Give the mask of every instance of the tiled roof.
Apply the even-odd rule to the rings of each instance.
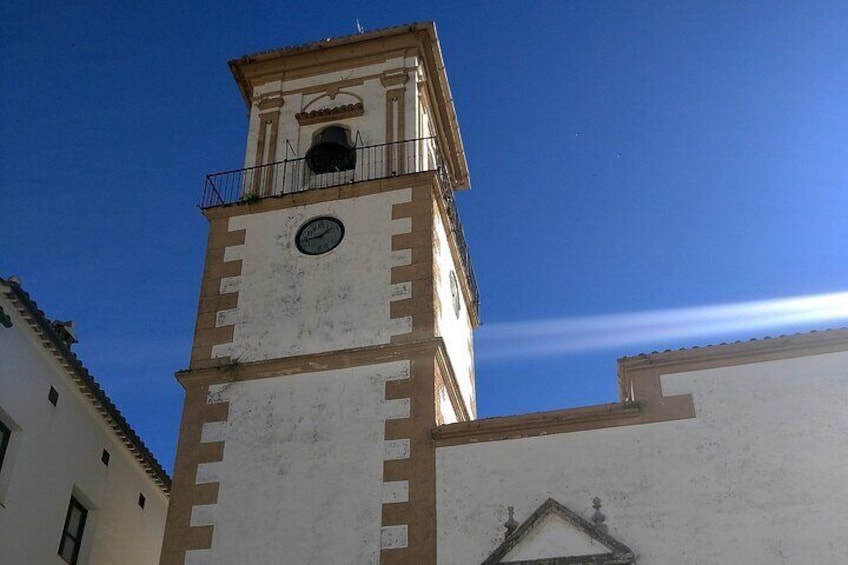
[[[784,335],[763,337],[724,343],[667,350],[622,357],[618,361],[630,363],[641,361],[666,360],[684,359],[693,355],[706,354],[737,353],[741,351],[754,349],[758,350],[781,349],[788,346],[811,345],[829,341],[838,342],[848,342],[848,328],[835,328]]]
[[[166,495],[170,492],[171,479],[154,456],[105,392],[57,332],[51,320],[47,318],[17,281],[0,279],[0,283],[5,287],[4,295],[15,304],[19,312],[29,323],[34,332],[40,336],[43,346],[52,353],[66,370],[81,392],[94,406],[100,415],[122,441],[149,476]]]
[[[257,59],[263,59],[269,56],[279,56],[322,49],[394,34],[422,29],[433,25],[429,22],[416,22],[372,30],[365,32],[336,37],[268,50],[246,55],[238,59],[233,60],[230,64],[247,62]]]

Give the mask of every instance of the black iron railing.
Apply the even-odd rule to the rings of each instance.
[[[200,205],[202,209],[256,201],[265,198],[321,189],[421,172],[434,171],[436,175],[461,261],[467,275],[467,280],[476,312],[478,307],[478,290],[463,230],[456,207],[452,184],[446,170],[434,138],[423,138],[397,142],[352,148],[355,158],[353,166],[345,170],[315,173],[306,158],[293,158],[265,165],[233,170],[207,175]]]

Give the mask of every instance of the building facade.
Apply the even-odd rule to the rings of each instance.
[[[627,359],[620,363],[620,403],[506,418],[476,419],[473,332],[478,323],[476,284],[453,197],[469,185],[468,169],[435,25],[422,23],[256,54],[229,63],[250,113],[244,169],[208,176],[202,204],[210,229],[190,368],[177,374],[186,394],[161,565],[253,563],[408,564],[556,564],[834,562],[847,551],[838,534],[846,524],[845,501],[835,496],[848,450],[838,436],[846,420],[839,405],[848,390],[848,332],[838,331]]]
[[[168,504],[169,477],[71,350],[74,339],[70,325],[49,320],[15,279],[0,280],[0,461],[0,562],[11,565],[62,564],[111,565],[117,563],[158,564]]]

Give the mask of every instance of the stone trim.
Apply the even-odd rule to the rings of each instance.
[[[261,166],[276,162],[276,150],[280,117],[279,106],[268,112],[259,114],[258,118],[260,126],[257,138],[256,154],[254,160],[254,166]],[[261,196],[272,194],[274,174],[261,174],[255,176],[248,191],[244,192],[246,196],[254,195]],[[268,147],[266,152],[265,146],[267,142]]]
[[[386,176],[403,175],[406,171],[406,161],[404,153],[405,149],[402,145],[391,145],[392,142],[405,141],[405,87],[386,91],[386,130],[385,139],[387,144],[386,171]]]
[[[386,71],[380,75],[381,84],[385,87],[403,85],[408,82],[409,78],[407,69],[403,68],[404,69],[398,69]]]
[[[187,551],[211,549],[214,526],[211,519],[218,496],[219,483],[214,479],[206,480],[198,476],[201,466],[222,461],[224,452],[224,440],[220,437],[208,437],[204,432],[204,425],[227,422],[229,406],[227,402],[210,402],[208,385],[200,384],[186,388],[186,393],[174,472],[173,489],[166,521],[165,534],[159,565],[184,565]]]
[[[364,113],[364,106],[361,102],[354,104],[348,104],[335,107],[309,111],[307,112],[300,112],[294,115],[300,126],[339,120],[362,116]]]
[[[210,218],[210,230],[193,344],[190,365],[192,369],[227,363],[231,360],[227,357],[213,358],[213,346],[232,343],[234,332],[234,325],[218,325],[219,313],[238,307],[238,291],[222,291],[222,284],[241,275],[242,263],[241,259],[227,260],[226,249],[245,244],[246,230],[228,231],[229,219],[226,217]],[[227,288],[234,286],[228,283]]]
[[[382,509],[380,565],[406,565],[412,563],[426,565],[436,565],[436,477],[435,446],[428,432],[435,421],[435,387],[433,381],[437,366],[436,359],[440,351],[444,356],[444,344],[440,338],[434,338],[417,344],[396,346],[409,351],[410,373],[409,379],[386,381],[386,401],[408,400],[410,406],[408,418],[386,419],[385,424],[385,439],[388,444],[401,447],[392,450],[383,460],[383,475],[384,485],[406,484],[405,498],[384,500]]]
[[[412,378],[412,360],[410,364],[409,376],[401,381],[386,381],[384,394],[386,403],[404,403],[407,409],[405,414],[399,414],[397,418],[386,418],[384,423],[383,490],[381,533],[381,552],[409,548],[409,531],[408,522],[396,523],[386,520],[386,516],[393,514],[396,505],[409,505],[411,475],[402,471],[411,465],[412,451],[412,442],[407,431],[412,413],[413,399],[409,396],[410,388],[408,381]],[[397,468],[401,471],[393,473]],[[397,386],[396,382],[403,383]],[[396,496],[391,495],[398,491]]]
[[[391,343],[407,343],[433,337],[435,332],[434,291],[434,271],[432,251],[433,239],[432,210],[433,202],[431,183],[413,185],[411,202],[392,205],[392,220],[409,218],[411,225],[411,232],[392,236],[391,248],[393,252],[408,250],[411,256],[411,262],[406,265],[391,267],[391,285],[407,284],[411,290],[409,298],[392,301],[390,305],[390,318],[395,319],[409,317],[411,321],[411,330],[407,333],[392,336]]]
[[[442,338],[431,338],[409,343],[379,345],[316,353],[266,360],[247,362],[233,362],[183,370],[176,373],[177,381],[186,389],[198,386],[205,386],[271,378],[342,369],[400,361],[425,353],[435,354],[440,348],[445,355]]]
[[[496,441],[589,430],[642,423],[643,411],[637,404],[612,403],[608,404],[512,416],[487,418],[435,427],[432,431],[432,435],[439,447],[489,441]]]
[[[635,563],[635,555],[631,549],[608,534],[552,498],[549,498],[522,523],[515,531],[508,535],[502,544],[484,561],[482,565],[629,565]],[[529,561],[502,561],[507,554],[524,540],[537,527],[543,522],[546,517],[553,514],[559,517],[587,535],[605,547],[608,551],[604,553],[586,555],[551,557]]]
[[[375,80],[382,76],[380,73],[371,73],[373,74],[362,75],[356,78],[350,79],[345,79],[309,86],[305,86],[281,91],[284,96],[299,94],[307,95],[312,94],[321,94],[329,96],[332,100],[344,88],[363,85],[366,81]],[[354,93],[346,92],[349,95]],[[322,97],[314,99],[316,100]]]
[[[434,186],[436,182],[435,171],[416,172],[397,177],[362,181],[350,184],[287,194],[270,196],[255,202],[240,202],[204,209],[203,214],[211,221],[217,219],[228,218],[236,216],[309,205],[324,202],[335,201],[406,188],[418,185]]]
[[[257,101],[257,105],[260,112],[277,111],[284,105],[284,98],[279,94],[275,94],[271,95],[267,95],[260,97]]]

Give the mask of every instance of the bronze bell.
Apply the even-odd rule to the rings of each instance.
[[[308,165],[313,172],[317,174],[336,172],[354,169],[356,164],[356,153],[354,148],[349,144],[346,130],[339,126],[329,126],[320,131],[315,137],[313,144],[307,152],[305,158]]]

